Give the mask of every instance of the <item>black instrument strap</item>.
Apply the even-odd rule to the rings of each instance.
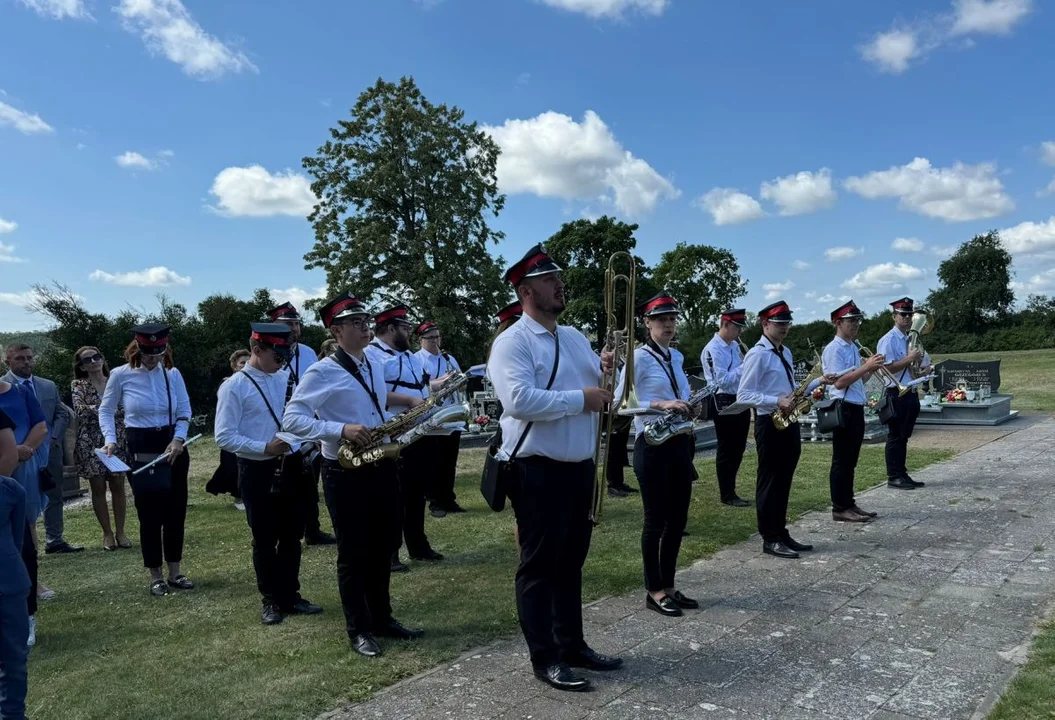
[[[251,382],[258,392],[263,400],[273,420],[281,432],[282,424],[267,397],[258,383],[244,369],[240,372]]]
[[[368,358],[364,354],[363,361],[370,373],[371,383],[368,385],[364,379],[358,366],[355,362],[342,348],[338,347],[333,356],[336,361],[348,372],[354,377],[368,394],[374,405],[382,422],[384,422],[385,415],[381,408],[377,396],[372,387],[373,379],[372,367],[369,362]]]
[[[168,374],[168,370],[162,365],[162,371],[166,386],[166,391],[168,404],[167,415],[167,419],[169,426],[174,426],[172,407],[172,397],[169,377]]]
[[[654,351],[653,346],[653,342],[651,338],[644,349],[659,363],[671,385],[674,395],[675,400],[680,399],[680,396],[677,383],[676,378],[673,372],[672,363],[672,359],[665,359]]]
[[[545,390],[550,390],[555,379],[559,365],[559,359],[560,355],[559,346],[559,327],[554,331],[555,351],[555,356],[550,378],[546,386]],[[518,453],[535,421],[531,421],[527,425],[521,436],[516,444],[512,453],[509,458],[509,462],[513,461]]]
[[[783,349],[783,345],[779,350],[775,347],[772,348],[773,352],[779,357],[787,375],[787,378],[792,389],[794,389],[796,385],[794,378],[793,371],[790,365],[783,355],[782,351]]]

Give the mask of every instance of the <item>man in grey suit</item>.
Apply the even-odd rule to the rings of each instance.
[[[83,547],[69,544],[64,538],[62,481],[64,472],[63,440],[73,417],[72,411],[60,401],[57,387],[53,381],[33,376],[35,357],[31,347],[20,342],[7,347],[6,361],[10,371],[1,378],[7,382],[21,386],[26,391],[35,395],[40,405],[49,429],[50,447],[48,467],[54,486],[47,490],[48,505],[44,512],[45,538],[45,554],[83,551]]]

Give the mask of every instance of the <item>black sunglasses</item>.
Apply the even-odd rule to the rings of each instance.
[[[102,362],[104,357],[100,354],[97,353],[90,356],[84,357],[79,358],[78,363],[84,365]]]

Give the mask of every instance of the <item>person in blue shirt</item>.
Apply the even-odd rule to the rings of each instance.
[[[26,514],[26,494],[21,484],[10,477],[18,463],[18,449],[14,432],[15,424],[7,414],[0,410],[0,718],[24,719],[27,679],[28,638],[30,630],[27,599],[32,588],[31,579],[21,555],[27,533]]]

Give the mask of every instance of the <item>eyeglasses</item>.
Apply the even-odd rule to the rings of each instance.
[[[79,358],[78,362],[82,365],[85,365],[97,363],[100,363],[104,360],[101,354],[96,353],[90,356],[84,357]]]
[[[441,339],[441,335],[434,335],[432,336],[424,336],[420,339],[423,341],[435,341]]]

